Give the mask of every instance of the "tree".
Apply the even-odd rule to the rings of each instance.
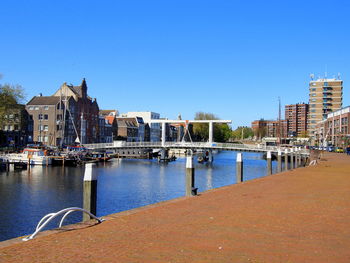
[[[243,126],[241,126],[236,129],[237,130],[232,131],[232,138],[237,140],[250,138],[254,136],[254,134],[253,130],[249,127]]]
[[[309,136],[308,131],[302,131],[298,137],[304,138],[308,138]]]
[[[231,136],[231,128],[226,124],[222,124],[214,123],[213,127],[213,131],[214,141],[219,142],[226,142]],[[193,126],[194,139],[198,141],[208,141],[209,135],[209,124],[207,123],[194,123]],[[219,119],[215,114],[202,112],[197,112],[194,119],[197,120],[217,120]]]
[[[18,104],[22,102],[25,98],[23,88],[19,85],[13,85],[7,84],[1,85],[0,83],[0,123],[2,124],[8,111],[12,109],[17,108]]]
[[[261,139],[266,136],[267,132],[267,131],[266,127],[258,127],[260,128],[254,129],[254,135],[259,139]]]

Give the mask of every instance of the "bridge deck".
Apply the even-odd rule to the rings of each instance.
[[[207,149],[220,150],[233,151],[256,152],[262,152],[262,153],[270,151],[276,153],[280,150],[283,152],[289,148],[273,146],[255,145],[242,144],[226,143],[220,143],[198,142],[165,142],[164,144],[161,142],[126,142],[116,141],[113,143],[87,144],[83,145],[87,148],[92,150],[121,149],[139,149],[143,148],[156,149],[162,148],[173,149]],[[305,155],[309,155],[309,151],[307,149],[297,148],[293,148],[300,154]]]

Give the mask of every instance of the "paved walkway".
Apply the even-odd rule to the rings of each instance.
[[[206,192],[196,197],[179,199],[140,209],[109,216],[107,221],[95,226],[38,237],[31,241],[13,244],[3,243],[0,252],[0,262],[174,262],[318,262],[350,262],[350,157],[343,154],[326,154],[317,166],[299,169],[259,179]]]

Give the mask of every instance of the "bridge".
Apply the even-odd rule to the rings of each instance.
[[[267,146],[260,144],[253,145],[247,144],[226,143],[206,142],[135,142],[115,141],[112,143],[84,144],[84,148],[85,147],[90,150],[106,150],[139,149],[188,149],[219,150],[231,151],[248,152],[257,152],[264,153],[269,151],[273,153],[278,153],[278,151],[285,152],[286,150],[289,151],[292,149],[289,147]],[[295,152],[302,155],[309,155],[309,150],[299,147],[294,147],[293,150]]]

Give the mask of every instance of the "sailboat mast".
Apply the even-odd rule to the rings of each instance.
[[[279,103],[279,110],[278,125],[278,141],[280,145],[281,143],[282,128],[281,126],[281,102],[280,97],[278,97]]]

